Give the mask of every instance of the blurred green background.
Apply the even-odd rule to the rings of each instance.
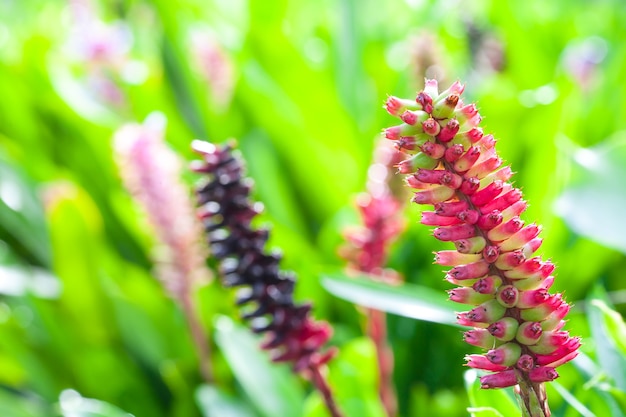
[[[110,138],[123,123],[140,122],[155,110],[167,116],[166,142],[185,160],[193,159],[189,145],[194,137],[219,143],[236,137],[255,186],[255,198],[266,205],[261,223],[272,226],[271,246],[284,251],[284,269],[298,272],[298,299],[315,301],[314,316],[332,322],[340,355],[330,366],[330,380],[348,417],[383,416],[377,397],[374,348],[363,334],[360,310],[323,289],[321,276],[340,272],[346,263],[337,254],[344,226],[359,223],[353,200],[365,187],[367,171],[381,128],[397,123],[381,107],[387,95],[411,97],[422,88],[424,76],[437,78],[444,87],[458,79],[466,83],[466,100],[477,101],[486,131],[495,134],[501,156],[517,174],[514,179],[531,205],[524,220],[544,225],[542,254],[557,264],[556,288],[575,304],[567,329],[584,338],[581,357],[559,370],[562,377],[548,388],[554,416],[626,416],[626,328],[620,315],[626,313],[626,220],[626,7],[621,0],[434,1],[422,0],[272,0],[99,0],[0,0],[0,415],[9,417],[60,416],[215,416],[220,417],[325,416],[316,393],[282,366],[272,368],[252,337],[238,323],[233,294],[215,282],[198,290],[203,322],[211,333],[218,384],[203,385],[183,316],[153,277],[150,252],[154,239],[142,213],[121,183]],[[460,328],[390,314],[389,335],[396,359],[395,382],[402,416],[515,416],[511,391],[477,392],[473,373],[464,374],[463,355],[475,351],[461,341]],[[430,228],[417,225],[419,208],[412,204],[404,211],[409,228],[393,246],[389,262],[411,285],[428,286],[445,295],[442,267],[432,265],[432,252],[447,246],[432,239]],[[184,176],[190,186],[198,179],[189,173]]]

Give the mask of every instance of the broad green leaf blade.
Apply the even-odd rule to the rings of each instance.
[[[626,253],[626,225],[623,221],[623,209],[626,205],[626,189],[623,185],[623,180],[626,176],[626,133],[621,133],[599,145],[591,148],[581,148],[574,153],[572,168],[572,180],[558,199],[555,206],[556,211],[574,231],[604,245]]]
[[[217,388],[213,386],[203,385],[196,392],[196,400],[201,410],[204,417],[255,417],[255,414],[244,404],[240,401],[227,395]]]
[[[444,294],[426,287],[413,284],[405,284],[393,286],[374,281],[365,275],[353,278],[349,278],[341,273],[323,275],[322,284],[331,294],[361,306],[375,309],[398,315],[415,319],[460,327],[456,322],[456,312],[453,304],[449,302]]]
[[[589,298],[589,306],[587,315],[592,336],[595,342],[597,354],[597,360],[602,368],[614,381],[616,386],[621,390],[626,392],[626,356],[620,351],[618,342],[615,338],[619,336],[614,332],[612,332],[607,320],[613,322],[612,315],[607,315],[606,311],[611,309],[606,304],[606,295],[600,286],[596,286]]]
[[[259,348],[259,340],[252,335],[249,330],[237,324],[226,316],[221,316],[215,322],[216,342],[237,379],[252,402],[261,414],[266,417],[283,416],[298,416],[302,414],[302,407],[304,396],[297,379],[285,365],[273,364],[269,359],[268,354]]]
[[[105,402],[99,400],[84,398],[77,392],[73,390],[66,390],[61,393],[59,403],[61,411],[63,417],[133,417],[133,415],[125,412],[117,407]]]
[[[481,389],[478,374],[475,370],[471,369],[465,372],[465,384],[471,406],[468,410],[471,417],[512,417],[521,415],[521,411],[518,406],[511,388],[503,389],[493,389],[487,390]]]

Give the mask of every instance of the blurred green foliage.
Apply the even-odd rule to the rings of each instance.
[[[459,78],[466,83],[466,96],[478,102],[486,130],[495,134],[501,155],[517,173],[514,179],[531,205],[524,219],[544,225],[542,253],[558,265],[555,287],[575,303],[568,329],[585,340],[580,358],[560,369],[561,378],[548,388],[554,416],[626,416],[626,354],[624,343],[626,223],[622,215],[626,198],[624,136],[626,125],[626,8],[621,0],[488,1],[428,0],[297,0],[152,0],[11,0],[0,2],[0,394],[0,415],[11,417],[70,416],[208,416],[228,417],[325,415],[319,397],[284,367],[272,368],[256,349],[257,341],[229,318],[236,315],[231,293],[214,283],[197,290],[205,327],[212,330],[216,386],[203,385],[182,313],[154,279],[150,254],[154,240],[142,214],[122,186],[113,157],[111,136],[124,122],[141,121],[154,110],[168,117],[167,141],[186,161],[192,158],[188,145],[194,137],[218,142],[237,137],[255,187],[256,198],[266,206],[262,221],[273,225],[271,245],[284,251],[284,268],[298,272],[298,297],[315,301],[315,315],[332,322],[340,354],[330,367],[330,380],[348,416],[382,416],[376,397],[375,354],[362,335],[362,318],[355,306],[326,292],[320,280],[345,266],[337,254],[344,226],[359,222],[353,206],[354,195],[363,190],[373,149],[381,128],[394,122],[381,108],[387,94],[410,96],[422,87],[423,76],[436,77],[444,84]],[[510,391],[477,391],[474,372],[463,375],[463,355],[472,349],[462,343],[458,328],[391,314],[388,318],[391,344],[396,358],[395,382],[402,416],[516,415]],[[416,223],[418,209],[413,205],[405,210],[410,227],[393,247],[389,265],[403,274],[409,284],[445,290],[441,268],[432,264],[431,252],[444,247]],[[382,299],[397,300],[397,289]],[[420,307],[425,297],[415,296],[413,302]]]

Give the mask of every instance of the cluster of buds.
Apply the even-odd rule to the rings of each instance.
[[[391,171],[392,167],[403,158],[403,154],[392,147],[386,140],[380,143],[375,150],[375,159],[368,171],[367,191],[357,195],[356,204],[363,226],[348,227],[344,232],[345,237],[349,244],[341,248],[340,254],[350,262],[350,269],[361,271],[380,278],[384,281],[396,282],[400,279],[395,271],[388,269],[383,269],[391,242],[403,231],[404,225],[399,216],[399,210],[402,204],[389,183],[396,178]]]
[[[310,315],[311,306],[307,304],[295,304],[293,296],[295,276],[279,271],[281,255],[277,253],[265,253],[264,248],[269,236],[268,230],[252,228],[251,221],[260,213],[261,205],[250,201],[251,181],[245,177],[241,159],[232,152],[232,144],[221,147],[202,141],[194,141],[191,146],[203,159],[192,164],[192,171],[208,175],[208,180],[198,187],[196,191],[199,206],[198,213],[203,222],[213,256],[219,260],[223,285],[227,287],[241,287],[237,294],[237,304],[246,307],[242,317],[249,322],[254,333],[266,333],[267,337],[261,347],[272,352],[272,360],[276,362],[292,362],[296,371],[315,370],[332,358],[333,349],[321,354],[320,349],[331,336],[331,327],[325,322],[315,322]]]
[[[463,335],[467,343],[486,349],[486,354],[466,356],[467,366],[493,372],[481,377],[482,388],[497,388],[518,385],[531,387],[535,392],[541,383],[555,379],[558,375],[554,368],[576,357],[580,340],[563,331],[564,319],[570,308],[561,295],[547,292],[553,283],[554,264],[534,255],[541,245],[540,227],[535,224],[525,225],[520,216],[527,208],[521,192],[508,182],[512,174],[510,167],[504,166],[495,149],[496,142],[491,134],[484,134],[479,125],[481,119],[475,104],[464,104],[460,98],[465,87],[457,81],[440,94],[436,80],[426,80],[424,88],[413,101],[389,96],[385,106],[388,112],[402,120],[402,124],[385,129],[384,135],[410,156],[398,164],[399,172],[407,174],[406,185],[416,190],[412,202],[433,205],[435,210],[422,212],[421,223],[435,228],[433,234],[438,240],[453,242],[457,250],[446,250],[436,253],[435,264],[453,267],[447,272],[446,280],[458,287],[449,291],[451,301],[474,306],[471,310],[458,314],[458,323],[474,328]]]

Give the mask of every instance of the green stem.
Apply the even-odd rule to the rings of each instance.
[[[544,383],[535,383],[529,380],[527,374],[519,372],[518,375],[518,385],[515,390],[519,405],[522,410],[522,417],[551,417],[551,412],[548,403]]]

